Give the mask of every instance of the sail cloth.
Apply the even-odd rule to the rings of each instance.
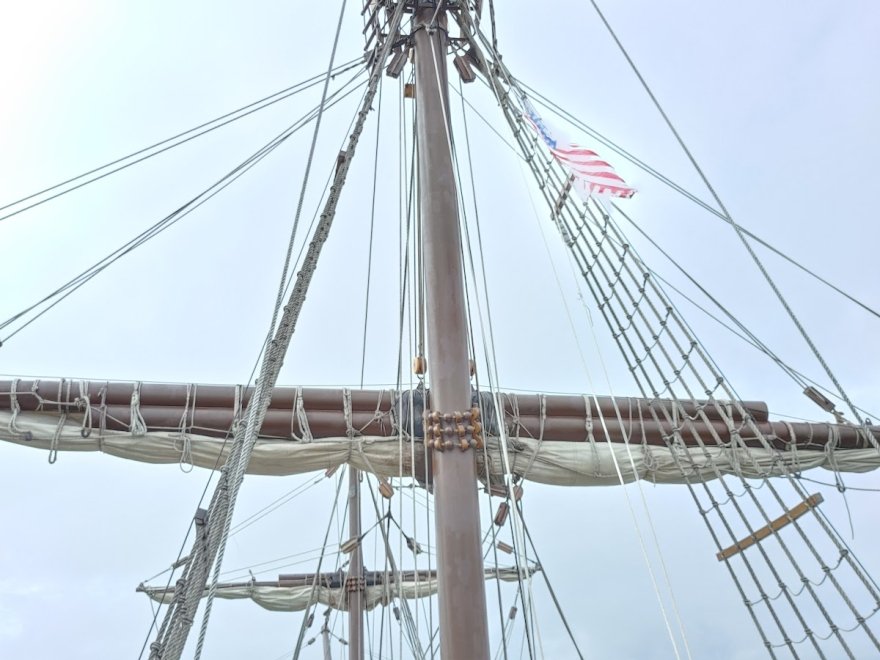
[[[702,400],[682,401],[620,397],[499,393],[492,406],[482,406],[488,454],[477,452],[483,483],[498,483],[503,474],[499,429],[503,429],[513,474],[538,483],[577,486],[618,484],[618,465],[625,481],[644,479],[663,484],[708,480],[727,473],[751,477],[772,476],[819,467],[837,471],[866,471],[880,467],[880,428],[841,424],[770,421],[766,403],[743,401]],[[194,384],[15,379],[0,382],[0,440],[47,450],[52,463],[61,451],[97,451],[143,462],[192,464],[212,470],[224,465],[231,444],[226,441],[243,418],[252,391],[240,386]],[[257,474],[288,475],[331,469],[345,463],[383,477],[414,477],[421,483],[427,480],[425,453],[418,422],[431,391],[363,390],[297,387],[276,389],[247,471]]]
[[[257,582],[217,585],[215,596],[226,600],[249,599],[267,610],[276,611],[303,611],[311,604],[315,603],[341,610],[347,610],[347,595],[345,587],[322,584],[314,586],[310,583],[287,585],[283,579],[276,582]],[[398,585],[392,580],[385,585],[382,580],[364,586],[364,606],[367,611],[390,604],[396,599],[410,600],[435,595],[438,589],[436,573],[415,578],[411,574]],[[169,604],[174,596],[175,589],[142,585],[137,590],[160,604]],[[485,579],[499,579],[506,582],[515,582],[521,578],[515,568],[485,569]],[[522,579],[529,579],[536,570],[532,567],[522,570]]]
[[[525,110],[522,116],[543,141],[553,156],[571,175],[571,186],[585,202],[592,194],[630,199],[637,191],[630,186],[618,175],[610,164],[601,158],[596,152],[572,143],[556,127],[552,127],[541,118],[527,99],[522,99]]]
[[[673,452],[666,446],[633,441],[628,444],[607,441],[596,428],[583,434],[581,442],[560,441],[547,434],[539,438],[511,436],[507,441],[511,472],[527,480],[551,485],[580,486],[615,485],[619,483],[615,460],[626,483],[641,478],[661,485],[713,480],[721,475],[734,474],[749,477],[777,476],[819,467],[840,472],[865,472],[880,468],[880,452],[873,447],[845,448],[836,443],[825,444],[824,448],[802,449],[793,441],[788,450],[737,446],[687,446],[681,441]],[[128,459],[151,463],[178,463],[214,469],[224,464],[230,445],[224,439],[190,432],[138,430],[134,433],[96,428],[84,434],[82,414],[24,410],[14,414],[0,410],[0,440],[47,450],[51,462],[59,451],[97,451]],[[381,477],[407,477],[423,473],[425,445],[394,436],[361,435],[315,438],[308,442],[261,437],[256,443],[247,473],[280,476],[327,470],[345,463]],[[504,476],[500,440],[491,436],[487,438],[488,476],[483,452],[476,452],[481,480],[496,483]]]
[[[220,585],[216,588],[215,598],[234,600],[248,599],[267,610],[285,612],[305,611],[309,605],[315,603],[336,609],[345,609],[345,591],[339,588],[316,587],[313,598],[311,585],[294,587],[255,585]],[[387,605],[395,596],[410,599],[430,596],[436,593],[436,578],[417,585],[408,585],[399,590],[382,586],[368,586],[364,588],[364,608],[369,611],[380,605]],[[161,604],[169,604],[174,597],[174,590],[146,587],[141,589],[153,600]]]

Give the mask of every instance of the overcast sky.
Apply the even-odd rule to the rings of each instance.
[[[880,11],[869,0],[777,6],[754,0],[724,4],[675,1],[607,3],[607,16],[737,221],[877,310],[880,306],[876,260],[880,89],[878,78]],[[189,2],[38,1],[0,8],[0,206],[296,83],[327,68],[339,4]],[[305,166],[311,131],[307,128],[213,201],[113,267],[0,348],[0,375],[240,384],[247,380],[265,333]],[[153,614],[135,586],[174,561],[208,473],[127,462],[105,456],[63,455],[50,467],[43,452],[5,445],[0,448],[0,658],[136,658]],[[583,346],[597,390],[634,395],[637,390],[601,326],[599,356],[564,252],[542,206],[533,213],[522,167],[508,148],[473,115],[468,117],[502,387],[587,393],[589,380],[576,354]],[[9,317],[188,200],[309,109],[319,98],[315,89],[176,150],[0,223],[0,321]],[[673,658],[622,489],[566,489],[526,486],[526,521],[586,658]],[[497,3],[499,47],[513,73],[704,199],[708,194],[586,1]],[[366,131],[281,378],[284,384],[351,385],[359,381],[375,125]],[[828,380],[729,229],[618,157],[598,149],[640,193],[624,205],[631,215],[786,361],[824,385]],[[644,489],[694,657],[767,657],[686,490],[645,484]],[[852,399],[868,411],[878,412],[879,321],[765,251],[759,252]],[[397,378],[398,85],[384,89],[374,258],[365,383],[390,384]],[[773,364],[679,299],[674,299],[742,398],[768,401],[773,414],[827,420]],[[336,484],[327,480],[231,540],[224,565],[233,569],[320,547]],[[243,601],[215,603],[207,657],[274,659],[292,650],[302,617],[268,612]],[[823,506],[869,569],[878,575],[875,493],[816,488],[827,497]],[[353,96],[327,114],[321,133],[304,219],[309,221],[357,104]],[[242,518],[312,478],[248,478],[237,509]],[[574,657],[545,589],[534,585],[545,658]],[[348,2],[337,62],[358,58],[363,47],[358,3]],[[503,120],[484,86],[477,82],[464,93],[497,128]],[[633,236],[633,242],[657,271],[692,292],[669,263]],[[412,530],[428,535],[423,515],[400,493]],[[261,578],[315,567],[277,562]],[[880,487],[876,474],[846,477],[851,486]],[[499,640],[497,607],[492,601],[493,654]],[[375,540],[369,537],[367,565],[378,567]],[[519,656],[522,627],[515,630],[510,654]],[[584,145],[594,146],[582,132],[566,130]],[[566,303],[576,320],[574,334],[566,319]],[[856,538],[851,539],[845,504],[849,506]],[[302,657],[322,657],[319,643]],[[607,385],[598,362],[610,367]]]

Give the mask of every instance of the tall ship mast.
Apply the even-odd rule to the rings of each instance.
[[[20,305],[17,293],[0,327],[1,351],[23,369],[0,377],[0,436],[12,461],[49,458],[41,491],[52,492],[54,474],[80,465],[97,481],[97,471],[154,470],[191,491],[164,510],[182,532],[173,547],[163,541],[158,576],[140,575],[128,585],[150,604],[148,628],[137,650],[143,658],[226,657],[232,612],[272,610],[287,621],[285,657],[586,657],[602,647],[599,619],[585,623],[582,596],[601,584],[619,637],[634,581],[607,585],[602,558],[619,540],[594,533],[601,506],[612,496],[634,532],[631,542],[667,656],[694,657],[719,652],[699,636],[675,586],[679,555],[699,555],[726,578],[741,620],[735,633],[751,638],[759,657],[870,657],[880,653],[876,615],[880,597],[853,493],[872,493],[880,460],[880,427],[872,421],[870,394],[850,388],[766,258],[765,249],[869,318],[877,306],[842,289],[739,221],[614,26],[595,4],[597,25],[606,30],[706,193],[700,196],[585,124],[518,76],[507,58],[494,3],[385,0],[341,9],[333,21],[329,62],[311,58],[318,72],[303,82],[35,194],[13,196],[2,210],[1,232],[110,178],[223,128],[275,111],[286,128],[139,235],[48,293]],[[38,352],[16,348],[93,283],[172,234],[168,230],[289,146],[286,216],[272,240],[257,237],[256,206],[221,261],[249,284],[224,293],[188,263],[196,248],[184,240],[169,261],[149,263],[149,278],[124,278],[129,302],[114,297],[104,311],[129,328],[142,322],[139,287],[161,288],[167,316],[194,338],[188,351],[245,364],[243,349],[213,345],[214,326],[256,327],[258,358],[239,385],[220,385],[187,370],[187,353],[172,378],[151,380],[153,373],[83,378],[81,372],[32,374]],[[690,275],[691,264],[671,258],[702,303],[682,292],[642,254],[665,254],[637,172],[651,176],[722,225],[750,273],[724,288]],[[696,303],[788,379],[786,387],[814,407],[812,419],[782,415],[755,371],[748,388],[735,359],[731,373],[681,307]],[[754,332],[749,318],[720,301],[746,284],[767,290],[777,321],[816,363],[808,373],[791,365],[784,349]],[[535,218],[555,284],[497,294],[520,279],[535,251],[511,251],[519,215]],[[554,363],[537,358],[538,385],[506,383],[505,334],[517,340],[516,363],[550,354],[563,326],[574,339]],[[494,157],[482,162],[521,204],[487,205],[477,181],[486,137],[477,137],[476,125],[520,171]],[[348,385],[310,384],[301,369],[310,353],[320,354],[319,371],[350,354]],[[189,314],[176,290],[189,272],[217,307],[211,318]],[[554,329],[529,339],[525,321],[540,320],[548,296],[569,298]],[[109,355],[159,356],[161,341],[125,345],[125,332],[105,335]],[[143,503],[106,528],[117,535],[149,525],[153,505]],[[281,559],[229,562],[279,540],[288,550]],[[53,505],[76,519],[84,490],[60,490]],[[346,60],[345,28],[356,13],[364,52]],[[251,650],[272,657],[256,629],[238,621]],[[563,572],[546,561],[547,542],[572,560]],[[665,539],[687,515],[700,521],[701,530]],[[594,499],[590,516],[572,505],[581,486]],[[662,523],[652,502],[670,497],[676,513]],[[86,603],[102,591],[88,584],[69,598]],[[280,102],[305,98],[294,124]],[[568,379],[580,372],[568,394],[540,385]],[[259,243],[260,258],[240,258],[249,240]],[[93,642],[85,658],[118,653]],[[497,315],[498,302],[510,299],[512,315]],[[353,180],[365,177],[373,183],[352,193]],[[314,549],[299,555],[291,545],[302,540]],[[277,258],[282,271],[269,274],[264,265]],[[346,99],[354,114],[340,117]]]

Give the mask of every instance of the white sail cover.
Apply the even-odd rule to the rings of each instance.
[[[817,468],[843,472],[866,472],[880,467],[880,452],[874,448],[837,450],[830,444],[823,450],[788,450],[733,447],[678,448],[674,453],[665,446],[613,443],[595,440],[590,433],[582,442],[513,438],[507,441],[511,473],[531,481],[554,485],[577,486],[619,485],[618,466],[625,482],[643,479],[656,483],[675,484],[714,479],[725,473],[752,478],[775,476]],[[155,432],[139,433],[93,429],[83,438],[83,425],[73,417],[45,412],[0,412],[0,440],[50,450],[50,460],[60,451],[94,451],[147,463],[179,463],[213,469],[223,465],[230,444],[216,438],[189,433]],[[390,437],[363,436],[314,439],[309,442],[267,439],[257,440],[247,472],[265,475],[291,475],[329,469],[345,463],[383,477],[411,476],[413,463],[422,465],[424,445]],[[497,438],[488,438],[489,476],[496,483],[503,474],[501,443]],[[483,452],[476,452],[481,473],[485,475]]]
[[[265,609],[273,611],[303,611],[311,604],[316,603],[336,609],[346,609],[346,589],[307,585],[285,586],[269,586],[256,584],[220,585],[216,588],[215,597],[232,600],[249,599]],[[418,580],[403,580],[400,585],[393,584],[371,585],[364,587],[364,607],[369,611],[380,605],[388,605],[395,599],[411,599],[427,597],[437,593],[438,583],[436,576],[426,576]],[[141,586],[138,590],[144,592],[153,600],[161,604],[169,604],[174,598],[174,589]],[[519,579],[515,568],[503,568],[498,570],[490,569],[485,570],[485,579],[499,579],[506,582],[513,582]],[[523,569],[523,579],[529,579],[534,571]]]

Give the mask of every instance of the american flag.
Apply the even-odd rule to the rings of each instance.
[[[572,186],[585,200],[594,194],[625,198],[631,198],[637,191],[625,183],[608,162],[601,159],[596,152],[565,141],[559,132],[550,128],[538,114],[528,101],[524,100],[525,111],[523,117],[543,140],[556,160],[562,164],[570,173]]]

